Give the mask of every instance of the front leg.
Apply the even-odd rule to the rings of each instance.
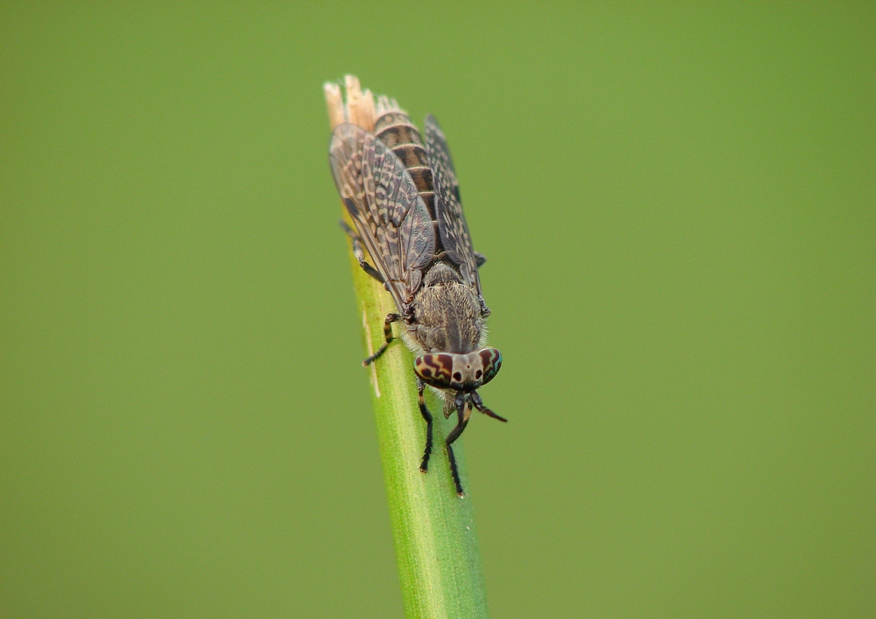
[[[446,444],[451,473],[456,489],[457,493],[460,498],[464,497],[464,492],[462,487],[457,464],[452,447],[452,443],[457,440],[467,425],[470,415],[470,407],[466,415],[466,404],[464,392],[458,392],[456,396],[455,403],[458,419],[457,425],[448,435],[446,439]]]
[[[425,383],[418,377],[417,379],[418,391],[418,402],[420,412],[427,424],[426,433],[426,439],[424,453],[420,469],[421,472],[426,473],[427,471],[433,443],[433,418],[425,403],[424,394]]]

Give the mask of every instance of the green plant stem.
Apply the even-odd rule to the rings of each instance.
[[[427,389],[427,404],[434,417],[434,445],[427,475],[419,471],[425,441],[426,425],[418,409],[418,396],[411,354],[400,338],[391,344],[385,354],[365,370],[370,378],[383,468],[406,614],[410,618],[448,618],[475,619],[488,617],[483,576],[461,439],[453,444],[466,494],[464,498],[458,497],[450,475],[444,440],[450,424],[444,421],[442,402]],[[397,311],[391,296],[383,287],[363,271],[350,251],[357,302],[363,322],[367,354],[372,354],[383,342],[383,325],[386,315]],[[399,336],[404,327],[396,323],[394,332]]]

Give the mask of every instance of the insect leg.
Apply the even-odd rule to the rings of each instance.
[[[420,472],[427,473],[429,459],[432,451],[433,439],[433,419],[431,414],[426,406],[423,395],[425,384],[420,378],[417,379],[418,391],[418,402],[420,411],[427,424],[426,433],[426,440],[423,458],[420,467]]]
[[[363,366],[367,366],[381,356],[386,350],[389,344],[393,341],[394,337],[392,333],[392,329],[391,324],[401,319],[399,314],[390,313],[386,317],[384,324],[384,333],[385,343],[373,354],[363,361]]]
[[[467,425],[470,414],[470,408],[467,416],[465,413],[466,407],[465,396],[463,392],[458,392],[455,401],[458,418],[457,426],[446,436],[446,444],[452,477],[455,484],[458,496],[463,498],[464,494],[459,475],[458,468],[452,447],[452,443],[457,440]]]
[[[351,237],[353,252],[358,261],[361,268],[369,275],[381,283],[385,283],[383,276],[372,266],[365,261],[361,240],[357,234],[342,219],[339,223],[343,230]]]
[[[488,408],[484,406],[481,399],[479,395],[476,391],[472,391],[470,395],[473,404],[475,408],[484,414],[488,416],[503,422],[507,422],[508,420],[498,415]]]

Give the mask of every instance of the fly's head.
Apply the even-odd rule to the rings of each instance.
[[[493,379],[501,367],[502,363],[501,353],[495,348],[484,348],[468,354],[444,353],[430,353],[417,357],[414,362],[414,368],[417,375],[427,384],[441,390],[451,390],[459,392],[471,392]]]
[[[502,355],[496,348],[484,348],[467,354],[447,353],[427,353],[416,358],[414,364],[415,372],[425,383],[442,391],[456,391],[455,406],[462,416],[466,400],[483,413],[501,421],[507,421],[484,406],[476,390],[494,378],[502,364]],[[452,407],[444,411],[446,417],[449,413]]]
[[[414,360],[414,370],[423,382],[442,391],[456,392],[455,398],[446,400],[449,405],[444,408],[445,418],[456,408],[461,418],[468,419],[464,409],[472,406],[487,416],[500,421],[508,421],[485,406],[477,392],[478,388],[490,382],[502,366],[502,354],[494,348],[482,348],[466,355],[446,352],[422,354]]]

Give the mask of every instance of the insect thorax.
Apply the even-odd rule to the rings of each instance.
[[[444,262],[436,262],[427,271],[424,280],[411,305],[413,320],[408,326],[408,333],[422,351],[429,352],[469,353],[485,344],[486,332],[481,302],[475,290],[464,283],[456,270]]]

